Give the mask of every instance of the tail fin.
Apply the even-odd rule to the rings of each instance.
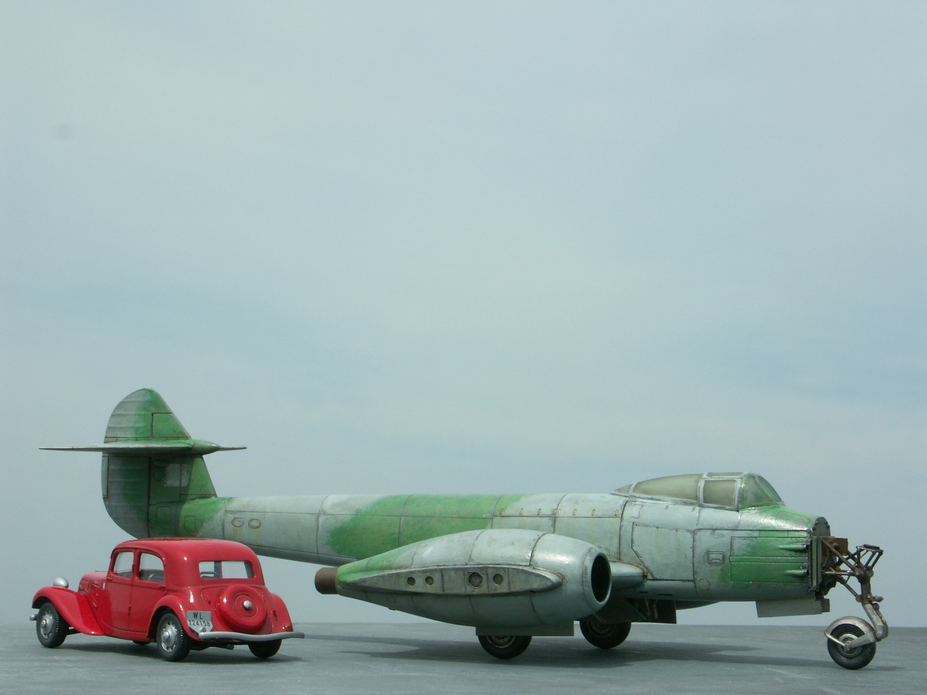
[[[104,504],[111,517],[123,530],[138,538],[174,535],[190,535],[196,529],[182,529],[180,523],[182,504],[192,500],[215,498],[216,494],[202,456],[216,451],[240,449],[245,447],[225,447],[192,438],[159,394],[152,389],[141,389],[124,398],[115,408],[109,420],[103,446],[55,448],[55,450],[102,452],[102,487]]]

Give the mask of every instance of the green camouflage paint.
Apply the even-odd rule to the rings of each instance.
[[[384,497],[343,515],[324,515],[328,532],[324,537],[320,537],[320,547],[329,547],[335,555],[351,558],[367,558],[410,543],[456,532],[491,528],[493,519],[493,512],[500,495],[401,495]]]
[[[408,495],[384,497],[351,513],[332,515],[324,515],[325,519],[320,518],[320,533],[319,544],[320,548],[330,548],[333,554],[348,558],[362,558],[381,553],[394,548],[399,544],[399,533],[402,509]],[[323,527],[327,531],[323,535]]]

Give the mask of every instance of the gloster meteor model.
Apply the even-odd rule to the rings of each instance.
[[[819,614],[829,611],[828,591],[839,583],[853,592],[869,619],[845,616],[825,629],[828,651],[836,663],[851,670],[866,666],[889,631],[869,584],[882,549],[865,544],[849,552],[847,539],[835,538],[826,519],[788,508],[764,477],[744,472],[675,475],[629,484],[609,494],[363,495],[321,495],[265,497],[218,497],[202,457],[229,448],[192,438],[157,392],[144,388],[125,397],[111,415],[102,445],[57,450],[102,452],[102,495],[109,514],[122,529],[138,538],[186,536],[240,541],[262,555],[322,564],[314,582],[319,592],[356,598],[426,618],[473,627],[484,650],[501,659],[513,658],[525,650],[534,636],[573,635],[575,621],[590,644],[607,650],[625,641],[633,622],[675,623],[677,611],[724,601],[755,601],[759,617]]]

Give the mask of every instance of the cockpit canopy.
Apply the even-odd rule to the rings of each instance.
[[[657,478],[640,482],[617,489],[613,494],[689,501],[701,505],[723,508],[738,511],[748,508],[783,505],[783,501],[773,487],[761,476],[751,473],[708,473],[704,474],[687,474]]]

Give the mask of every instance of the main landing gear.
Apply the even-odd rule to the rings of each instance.
[[[487,653],[497,658],[505,660],[515,658],[524,652],[530,644],[531,640],[531,636],[510,636],[480,635],[478,638],[480,644]]]
[[[608,623],[595,615],[580,621],[580,629],[585,639],[591,644],[601,649],[611,649],[621,644],[628,637],[631,627],[631,623]]]
[[[608,623],[594,615],[579,621],[582,634],[589,643],[601,649],[611,649],[621,644],[627,637],[631,628],[631,623]],[[514,658],[522,654],[529,646],[532,638],[528,636],[521,636],[507,635],[503,636],[487,635],[479,635],[478,639],[480,644],[487,653],[497,658],[505,660]]]

